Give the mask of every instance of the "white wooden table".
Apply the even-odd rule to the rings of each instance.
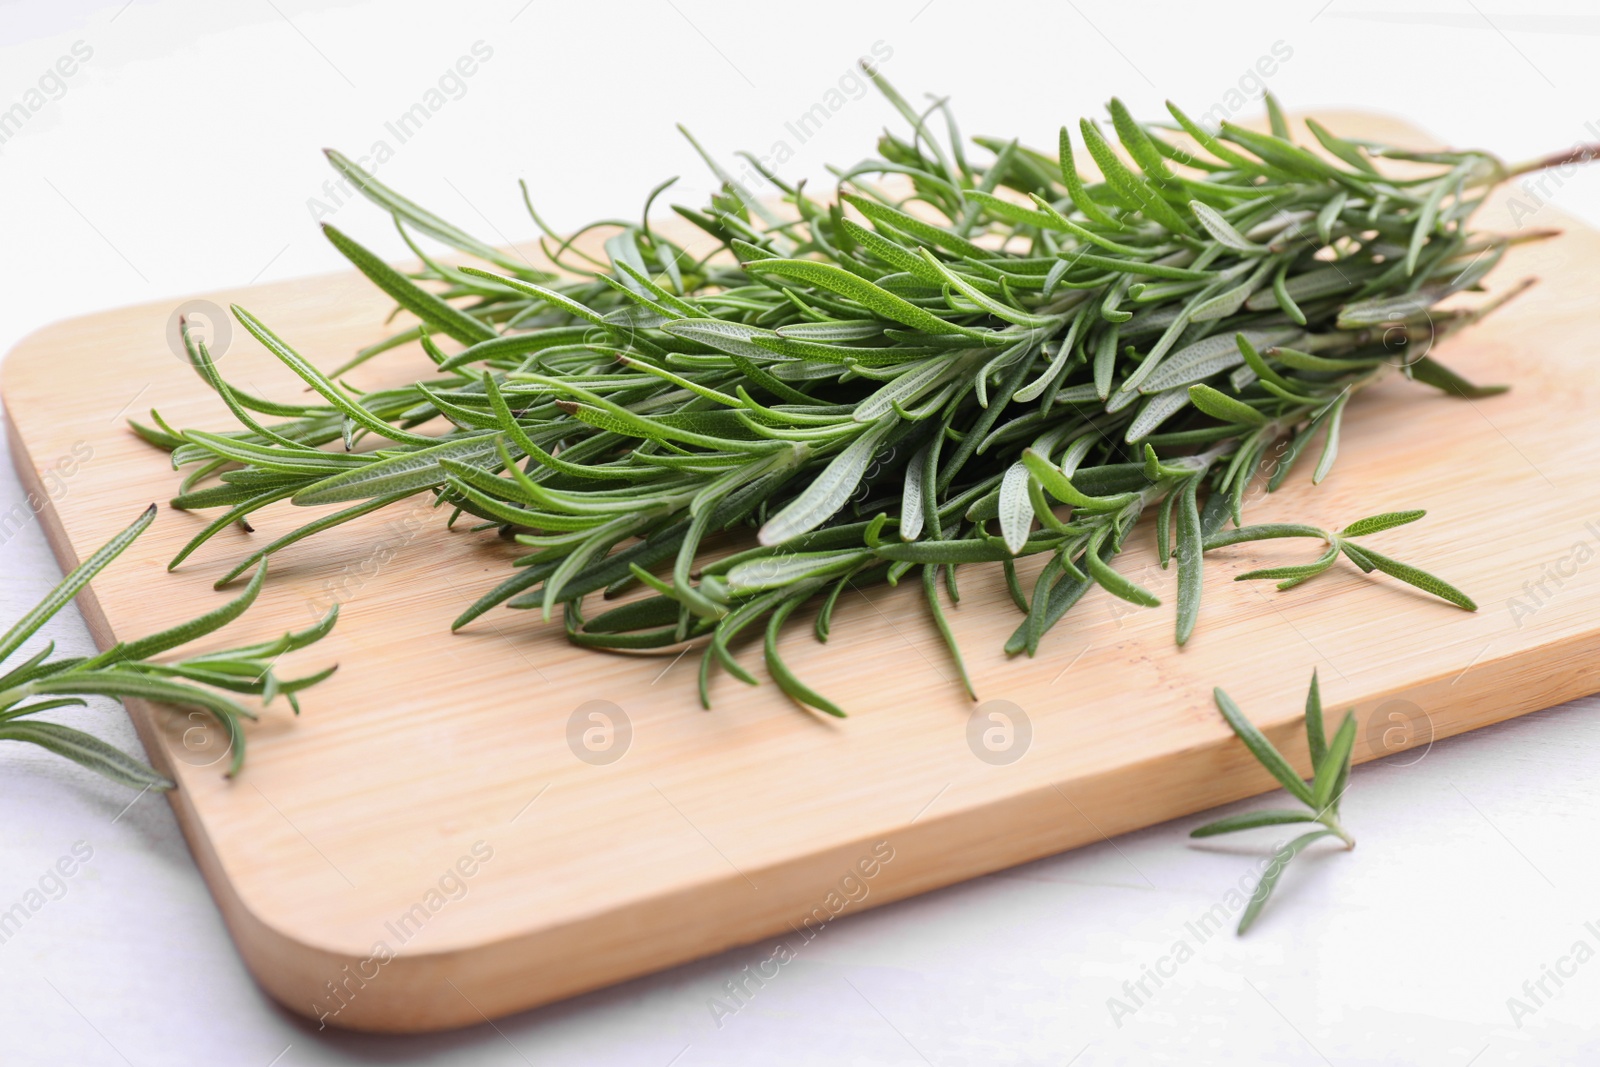
[[[130,794],[16,745],[0,750],[0,914],[35,890],[43,904],[0,935],[0,1061],[9,1064],[682,1064],[1256,1064],[1417,1064],[1450,1067],[1591,1062],[1600,1051],[1600,897],[1600,701],[1589,699],[1356,770],[1346,809],[1359,849],[1308,854],[1294,865],[1251,936],[1201,935],[1204,918],[1261,861],[1263,843],[1245,837],[1191,846],[1185,822],[1149,830],[832,924],[760,987],[745,974],[774,954],[766,943],[543,1010],[454,1034],[402,1039],[321,1032],[266,1000],[243,970],[163,800]],[[373,212],[323,188],[322,144],[356,154],[389,142],[382,177],[490,239],[520,240],[532,231],[514,196],[521,175],[558,229],[604,214],[632,214],[659,176],[682,172],[678,200],[694,204],[709,186],[671,123],[684,120],[713,151],[790,149],[786,173],[821,178],[823,161],[853,162],[889,113],[840,77],[879,41],[884,72],[909,93],[952,92],[969,133],[1022,133],[1037,143],[1114,91],[1147,115],[1168,95],[1196,109],[1258,110],[1243,98],[1262,80],[1294,108],[1364,107],[1399,111],[1454,143],[1488,145],[1515,159],[1600,137],[1600,18],[1578,4],[1442,3],[1376,15],[1353,0],[1213,5],[1202,19],[1188,5],[1087,3],[982,10],[948,0],[808,5],[809,19],[708,0],[649,0],[622,12],[517,0],[452,5],[152,2],[9,4],[0,15],[0,197],[6,209],[0,348],[67,314],[338,267],[312,220],[329,212],[385,246]],[[15,617],[60,576],[36,524],[25,517],[0,525],[0,616]],[[1600,170],[1517,192],[1535,226],[1544,201],[1600,225]],[[134,745],[123,712],[107,703],[66,717]],[[65,614],[48,631],[66,653],[91,648],[80,620]],[[803,140],[788,126],[833,90],[841,104]],[[8,463],[0,465],[0,517],[24,498]],[[403,144],[385,124],[437,100]],[[469,55],[475,71],[439,81]]]

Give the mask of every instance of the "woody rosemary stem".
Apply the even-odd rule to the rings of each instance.
[[[1565,166],[1586,164],[1600,158],[1600,143],[1576,146],[1567,150],[1532,159],[1511,167],[1506,173],[1507,179],[1518,177],[1528,173]]]
[[[1327,827],[1344,843],[1347,850],[1353,850],[1356,845],[1355,839],[1342,825],[1336,817],[1326,815],[1317,817],[1316,821]]]

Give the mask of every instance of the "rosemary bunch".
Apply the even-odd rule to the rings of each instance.
[[[441,505],[512,534],[532,552],[455,621],[459,628],[497,605],[562,611],[570,640],[599,650],[662,651],[702,642],[701,699],[715,665],[754,684],[732,652],[736,639],[764,630],[768,673],[801,705],[844,714],[788,671],[777,648],[786,619],[814,600],[821,641],[843,590],[915,577],[959,666],[943,605],[965,563],[998,563],[1022,618],[1005,649],[1033,654],[1047,631],[1094,585],[1141,606],[1159,601],[1112,566],[1137,521],[1154,511],[1162,565],[1178,562],[1177,642],[1196,625],[1204,549],[1238,541],[1246,490],[1265,463],[1275,490],[1320,436],[1314,482],[1325,478],[1337,454],[1343,410],[1361,389],[1391,372],[1459,396],[1485,393],[1416,349],[1473,322],[1522,287],[1468,310],[1436,305],[1479,284],[1516,238],[1469,231],[1468,216],[1511,170],[1484,151],[1414,153],[1339,137],[1311,122],[1323,154],[1297,144],[1270,98],[1271,133],[1201,127],[1173,105],[1170,124],[1141,124],[1115,99],[1109,113],[1119,151],[1093,121],[1061,132],[1057,156],[987,137],[965,146],[943,101],[920,113],[869,70],[911,131],[881,136],[877,156],[836,173],[838,194],[825,202],[766,173],[784,195],[777,206],[757,202],[708,158],[724,185],[704,209],[673,208],[715,240],[710,253],[697,257],[649,226],[650,193],[641,223],[609,220],[601,254],[585,253],[538,222],[557,276],[481,243],[330,152],[335,167],[389,214],[424,266],[406,276],[330,225],[328,239],[418,324],[366,349],[330,377],[242,307],[238,321],[319,395],[314,404],[268,401],[226,383],[203,345],[190,340],[192,362],[238,418],[230,432],[134,425],[187,472],[173,507],[223,510],[172,560],[175,567],[218,531],[274,502],[345,506],[263,544],[219,580],[224,585],[284,546],[425,490]],[[434,364],[429,378],[364,394],[336,380],[348,366],[416,340]],[[1346,557],[1470,607],[1471,599],[1422,571],[1348,545],[1349,531],[1328,537]],[[459,267],[428,255],[421,234],[485,264]],[[643,589],[644,595],[595,614],[586,599]],[[1046,559],[1028,589],[1015,561],[1036,554]],[[741,527],[757,535],[729,552],[719,533]],[[1085,150],[1103,177],[1090,183],[1076,169]],[[1384,158],[1410,162],[1410,177],[1380,170]]]
[[[279,679],[272,669],[279,656],[313,643],[330,631],[337,618],[337,605],[316,626],[270,641],[162,662],[151,658],[215,631],[242,615],[255,600],[266,578],[263,565],[236,599],[191,621],[131,642],[122,642],[93,657],[53,657],[54,642],[0,675],[0,739],[31,743],[76,762],[112,780],[136,788],[170,789],[174,784],[138,760],[94,736],[61,724],[34,720],[30,716],[60,707],[85,705],[84,696],[130,697],[207,711],[226,731],[232,753],[230,776],[241,768],[246,745],[241,722],[258,716],[227,693],[259,695],[265,705],[281,693],[298,714],[297,692],[332,675],[334,667],[293,679]],[[139,518],[68,574],[44,599],[0,637],[0,665],[13,657],[20,647],[146,529],[157,515],[153,504]]]

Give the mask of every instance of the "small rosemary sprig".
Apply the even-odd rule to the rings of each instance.
[[[313,403],[268,401],[224,382],[203,345],[190,343],[191,359],[240,424],[227,432],[134,425],[187,471],[174,507],[221,510],[171,562],[175,567],[220,530],[277,502],[342,508],[271,539],[220,578],[223,586],[284,547],[419,492],[514,537],[531,552],[454,622],[458,629],[498,605],[563,613],[568,638],[592,649],[671,653],[702,645],[701,699],[708,704],[714,669],[757,682],[735,657],[737,642],[761,632],[768,674],[799,704],[836,715],[844,710],[797,679],[779,656],[779,636],[795,611],[815,603],[817,639],[826,640],[839,596],[869,583],[916,578],[959,669],[962,663],[945,616],[962,565],[998,562],[1022,619],[1005,650],[1034,655],[1044,634],[1094,585],[1141,606],[1160,601],[1112,566],[1132,528],[1154,509],[1162,562],[1178,561],[1177,643],[1189,640],[1198,619],[1204,553],[1242,521],[1246,487],[1283,442],[1266,489],[1275,490],[1319,437],[1318,483],[1335,461],[1345,408],[1370,383],[1395,374],[1460,397],[1486,394],[1416,349],[1472,324],[1524,286],[1470,308],[1440,306],[1451,295],[1476,289],[1513,243],[1547,235],[1473,233],[1467,221],[1495,184],[1519,172],[1480,150],[1413,153],[1309,127],[1326,156],[1294,142],[1274,100],[1270,134],[1226,124],[1213,134],[1170,105],[1171,123],[1141,124],[1115,99],[1109,114],[1120,152],[1093,121],[1062,131],[1056,156],[988,137],[964,146],[942,100],[922,113],[869,71],[911,132],[881,136],[876,157],[837,172],[838,191],[825,202],[769,173],[784,202],[759,204],[711,162],[724,184],[705,209],[673,208],[716,241],[707,255],[693,255],[644,221],[594,223],[609,232],[598,255],[541,227],[554,274],[493,250],[330,152],[332,164],[391,217],[424,266],[407,276],[331,226],[328,239],[417,323],[361,352],[330,378],[242,307],[238,321],[318,394]],[[415,341],[433,363],[429,377],[363,394],[335,379],[350,366]],[[1350,529],[1324,536],[1358,566],[1409,580],[1421,573],[1350,545]],[[423,234],[486,266],[445,264],[416,243]],[[1026,589],[1015,561],[1036,554],[1046,561]],[[1431,577],[1423,587],[1464,608],[1472,601]],[[1074,161],[1086,150],[1103,178],[1086,181]],[[726,530],[755,534],[727,555]],[[1387,160],[1408,161],[1410,176],[1385,173]],[[592,593],[621,605],[592,611]]]
[[[1378,570],[1467,610],[1476,611],[1477,605],[1471,598],[1451,584],[1421,569],[1383,555],[1367,546],[1351,544],[1350,539],[1373,534],[1418,520],[1427,513],[1421,510],[1384,513],[1357,520],[1336,532],[1305,524],[1260,524],[1217,532],[1203,541],[1206,550],[1257,540],[1296,537],[1321,538],[1329,547],[1312,563],[1255,570],[1236,576],[1235,580],[1277,580],[1277,589],[1286,590],[1328,570],[1342,554],[1366,574]]]
[[[1303,823],[1320,823],[1320,828],[1301,835],[1277,848],[1240,918],[1236,933],[1243,935],[1254,922],[1273,891],[1287,864],[1307,846],[1331,835],[1343,841],[1347,849],[1353,849],[1356,842],[1339,821],[1339,808],[1348,784],[1356,727],[1353,709],[1347,711],[1331,741],[1326,738],[1318,679],[1314,670],[1305,706],[1305,730],[1315,776],[1309,785],[1243,713],[1221,688],[1214,689],[1215,702],[1228,724],[1262,766],[1305,808],[1256,811],[1220,819],[1193,830],[1190,837],[1203,838],[1267,826]]]
[[[28,718],[55,708],[86,705],[85,696],[133,697],[163,704],[193,707],[210,713],[226,731],[232,754],[229,775],[237,773],[244,760],[245,742],[241,721],[258,716],[226,693],[256,694],[265,704],[281,693],[298,714],[297,692],[331,676],[335,666],[300,678],[279,679],[272,668],[281,655],[316,642],[332,628],[337,617],[337,605],[314,627],[270,641],[165,661],[150,658],[209,634],[242,615],[256,599],[266,577],[263,564],[238,598],[193,620],[131,642],[121,642],[94,657],[52,657],[54,642],[0,675],[0,739],[30,743],[74,761],[114,781],[139,789],[170,789],[173,783],[139,760],[92,735],[65,725]],[[44,599],[0,637],[0,666],[146,529],[157,515],[153,503],[139,518],[68,574]]]

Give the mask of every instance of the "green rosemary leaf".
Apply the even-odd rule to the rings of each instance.
[[[1256,255],[1266,253],[1268,249],[1251,241],[1237,231],[1219,212],[1199,200],[1189,202],[1189,207],[1206,231],[1216,240],[1232,250],[1245,254]]]
[[[1131,445],[1142,441],[1161,425],[1189,405],[1192,399],[1190,391],[1180,387],[1147,396],[1124,434],[1124,440]],[[1129,393],[1124,395],[1134,396],[1139,394]]]
[[[843,233],[873,256],[899,271],[906,272],[923,281],[936,285],[940,283],[940,276],[923,258],[873,231],[863,227],[849,219],[843,219],[840,224]],[[775,259],[780,257],[769,256],[761,258]]]
[[[786,601],[772,614],[766,631],[765,646],[765,660],[769,671],[784,693],[802,705],[814,708],[834,717],[843,718],[848,717],[842,709],[801,682],[780,658],[777,649],[779,633],[787,617],[805,598],[797,597]]]
[[[1133,208],[1171,232],[1193,237],[1194,231],[1148,181],[1132,172],[1122,163],[1098,129],[1089,119],[1080,121],[1080,132],[1093,159],[1112,189]]]
[[[1335,835],[1332,829],[1320,829],[1297,837],[1276,851],[1272,861],[1267,867],[1241,916],[1236,933],[1242,935],[1253,925],[1261,910],[1269,898],[1288,863],[1305,848],[1319,839]]]
[[[1243,332],[1237,332],[1233,335],[1235,344],[1243,361],[1261,380],[1274,383],[1287,391],[1292,388],[1291,383],[1270,366],[1260,355],[1250,336]]]
[[[1041,217],[1044,222],[1032,224],[1069,233],[1081,240],[1117,254],[1142,258],[1149,254],[1147,249],[1115,241],[1061,214],[1054,205],[1035,193],[1030,196],[1040,210],[1032,214]],[[1058,260],[1056,265],[1064,272],[1079,264],[1075,258]]]
[[[958,335],[984,340],[985,334],[952,324],[849,272],[831,265],[807,260],[765,260],[748,265],[747,269],[758,275],[774,275],[817,286],[854,301],[874,313],[927,333]]]
[[[1308,319],[1296,301],[1286,281],[1286,273],[1287,263],[1284,267],[1274,274],[1272,282],[1272,294],[1278,306],[1292,321],[1301,326],[1307,325]],[[1246,299],[1246,307],[1250,306],[1250,300]]]
[[[1222,689],[1215,688],[1214,699],[1228,725],[1262,766],[1295,798],[1308,805],[1312,803],[1312,791],[1287,761],[1256,728]]]
[[[1158,263],[1107,257],[1087,252],[1077,252],[1072,254],[1072,261],[1075,265],[1136,275],[1179,281],[1210,281],[1215,278],[1210,272]]]
[[[146,426],[131,418],[127,421],[129,426],[140,438],[158,447],[170,452],[184,444],[184,438],[158,429]]]
[[[1291,537],[1311,537],[1327,539],[1328,532],[1318,527],[1301,524],[1271,523],[1247,526],[1225,531],[1219,530],[1207,538],[1204,546],[1207,551],[1217,548],[1255,540]]]
[[[1322,557],[1310,564],[1285,566],[1256,570],[1237,575],[1234,581],[1263,580],[1284,580],[1285,584],[1279,588],[1287,588],[1289,582],[1297,583],[1326,571],[1337,558],[1337,552],[1331,549]]]
[[[8,659],[32,635],[76,596],[91,580],[134,541],[155,519],[157,507],[152,503],[133,523],[116,535],[71,572],[32,609],[14,624],[0,639],[0,662]]]
[[[545,567],[526,567],[516,571],[483,595],[458,616],[451,624],[452,632],[460,629],[491,609],[536,586],[554,569],[555,564],[551,563]],[[662,552],[661,559],[670,556],[675,545]]]
[[[1195,122],[1174,103],[1167,101],[1165,106],[1182,128],[1213,156],[1234,168],[1247,173],[1263,173],[1267,170],[1258,162],[1233,151],[1202,126]]]
[[[1330,798],[1323,820],[1345,840],[1347,847],[1354,848],[1354,841],[1339,823],[1337,818],[1347,788],[1352,765],[1353,743],[1355,729],[1354,710],[1349,709],[1341,723],[1340,732],[1350,731],[1351,741],[1345,757],[1337,767],[1334,782],[1329,794]]]
[[[1029,467],[1024,463],[1018,462],[1008,469],[1002,480],[999,492],[998,517],[1003,541],[1013,554],[1020,552],[1026,544],[1034,519],[1034,507],[1027,490],[1030,482]]]
[[[1024,450],[1021,459],[1027,470],[1049,494],[1063,503],[1093,511],[1106,512],[1116,511],[1127,505],[1133,498],[1132,494],[1125,493],[1110,497],[1091,496],[1078,490],[1065,474],[1045,457],[1029,448]]]
[[[853,569],[865,560],[869,554],[861,551],[798,552],[747,561],[736,565],[725,573],[728,590],[734,594],[783,588],[794,584],[800,580],[815,577],[829,577]]]
[[[1333,809],[1340,798],[1336,791],[1346,779],[1349,765],[1351,761],[1356,728],[1353,712],[1347,712],[1333,738],[1320,758],[1315,761],[1316,770],[1312,806],[1319,811]]]
[[[9,720],[18,719],[45,711],[63,707],[88,707],[88,701],[75,697],[62,697],[11,705],[0,713],[0,720]],[[35,673],[34,677],[40,677],[61,670],[68,669],[71,665],[70,661],[58,661]]]
[[[241,324],[274,355],[326,399],[344,416],[367,431],[397,442],[427,445],[434,443],[432,438],[398,429],[348,398],[337,386],[257,319],[242,307],[233,304],[232,311]]]
[[[923,578],[924,594],[934,621],[949,651],[964,689],[970,699],[976,701],[978,698],[967,670],[960,648],[953,631],[950,627],[938,598],[937,577],[940,566],[923,566]],[[952,600],[956,599],[952,591]],[[950,569],[953,574],[953,565]]]
[[[292,499],[295,505],[310,506],[382,497],[397,499],[440,483],[444,476],[442,461],[447,459],[477,465],[495,455],[495,434],[485,433],[398,454],[313,483],[296,492]]]
[[[1171,518],[1180,494],[1169,492],[1163,500],[1157,514],[1157,521],[1155,533],[1158,556],[1158,561],[1163,570],[1167,569],[1172,556],[1173,548],[1171,540]]]
[[[1112,568],[1096,549],[1100,546],[1091,541],[1090,550],[1085,553],[1084,560],[1089,576],[1109,593],[1136,605],[1156,608],[1161,602],[1154,594],[1128,579]],[[1097,537],[1104,537],[1105,528],[1103,527]]]
[[[1377,569],[1375,565],[1362,550],[1352,543],[1341,538],[1339,542],[1339,547],[1343,554],[1365,573],[1370,573]]]
[[[323,223],[323,229],[330,242],[375,284],[403,307],[434,328],[460,342],[467,344],[490,340],[496,336],[494,330],[423,289],[331,225]]]
[[[925,248],[920,251],[925,262],[939,274],[943,281],[989,314],[1015,325],[1033,329],[1047,329],[1056,325],[1058,320],[1052,316],[1037,315],[1026,313],[987,296],[976,287],[943,265]]]
[[[195,707],[210,711],[215,719],[229,731],[233,754],[229,774],[236,775],[244,760],[243,733],[239,726],[240,719],[254,718],[255,714],[226,696],[201,687],[128,672],[119,666],[90,673],[74,673],[44,679],[34,684],[34,690],[42,694],[61,693],[113,696],[118,698],[133,697],[161,703]]]
[[[1342,307],[1335,324],[1340,329],[1353,330],[1418,319],[1426,315],[1429,309],[1447,294],[1443,286],[1428,286],[1415,291],[1397,295],[1383,295],[1353,302]]]
[[[1275,96],[1271,92],[1267,92],[1262,95],[1269,119],[1269,125],[1273,136],[1288,142],[1291,138],[1287,121]]]
[[[1176,641],[1179,646],[1185,645],[1192,634],[1198,615],[1203,587],[1203,538],[1197,498],[1197,491],[1201,478],[1197,475],[1186,480],[1176,492],[1180,501],[1177,511],[1177,550],[1178,580]]]
[[[1338,531],[1339,537],[1358,537],[1390,529],[1419,520],[1427,514],[1425,510],[1418,509],[1405,511],[1384,513],[1364,518],[1351,523]]]
[[[1215,418],[1228,422],[1257,427],[1264,426],[1270,421],[1264,414],[1245,403],[1227,395],[1208,385],[1201,383],[1188,386],[1187,390],[1188,400],[1198,409]]]
[[[1334,135],[1314,119],[1308,118],[1306,124],[1318,141],[1331,153],[1350,165],[1371,174],[1377,174],[1377,169],[1361,152],[1357,144]],[[1328,236],[1323,236],[1324,243],[1328,243]]]
[[[1340,189],[1319,209],[1316,219],[1316,226],[1319,238],[1324,245],[1330,244],[1333,238],[1332,234],[1333,228],[1349,201],[1348,192]],[[1320,127],[1313,127],[1314,131]]]
[[[1239,340],[1251,345],[1262,344],[1286,336],[1281,332],[1251,330],[1228,336],[1214,336],[1188,345],[1164,359],[1158,371],[1151,374],[1140,387],[1141,392],[1150,393],[1190,385],[1237,366],[1247,361]]]
[[[365,465],[376,457],[366,455],[336,454],[305,446],[290,448],[257,444],[240,438],[191,429],[184,432],[186,444],[174,454],[174,465],[213,455],[221,463],[234,462],[251,465],[255,473],[324,475]],[[196,456],[184,455],[192,450]]]
[[[928,513],[924,505],[925,483],[931,446],[924,446],[913,454],[906,468],[902,490],[901,517],[899,531],[901,538],[907,541],[915,541],[922,534]]]
[[[52,640],[41,650],[23,663],[6,672],[0,679],[0,693],[3,693],[36,677],[42,676],[60,668],[59,660],[55,663],[45,663],[55,651],[55,645]],[[0,712],[0,717],[10,717],[10,712]]]
[[[1412,232],[1405,259],[1405,272],[1408,276],[1414,274],[1424,244],[1432,232],[1438,217],[1439,210],[1444,199],[1451,189],[1450,181],[1440,181],[1435,184],[1422,205]]]
[[[325,148],[324,153],[335,169],[371,201],[400,218],[404,219],[419,230],[458,250],[496,264],[505,269],[530,275],[542,273],[530,271],[526,264],[504,254],[492,246],[478,240],[387,187],[362,168],[335,150]]]
[[[173,788],[174,783],[144,764],[111,745],[89,734],[57,723],[14,720],[0,723],[0,739],[27,742],[75,762],[115,782],[137,790],[154,789],[161,791]]]
[[[1119,140],[1147,177],[1158,186],[1171,186],[1177,183],[1175,176],[1169,170],[1150,137],[1134,118],[1120,99],[1113,96],[1107,105]]]
[[[880,442],[894,426],[887,418],[862,434],[828,464],[801,494],[761,527],[757,538],[764,545],[778,544],[814,529],[840,509],[856,490]]]
[[[819,609],[815,625],[815,635],[819,643],[826,643],[830,635],[832,615],[839,599],[846,587],[850,585],[850,575],[847,574],[834,583]]]
[[[1279,809],[1250,812],[1213,821],[1191,831],[1190,838],[1203,838],[1267,826],[1314,822],[1314,813],[1306,810]]]
[[[1327,747],[1318,673],[1314,668],[1305,704],[1305,725],[1311,762],[1314,768],[1319,768],[1322,764]]]
[[[1469,611],[1477,611],[1477,605],[1470,597],[1449,583],[1423,570],[1382,555],[1369,547],[1363,546],[1359,551],[1379,570]]]
[[[267,568],[264,561],[239,596],[218,608],[187,622],[131,642],[118,644],[82,664],[79,670],[90,670],[124,661],[146,659],[190,642],[219,629],[241,616],[257,598],[266,578]]]
[[[1377,359],[1341,359],[1318,356],[1288,348],[1275,345],[1265,350],[1264,355],[1294,369],[1316,372],[1370,369]]]
[[[1076,169],[1072,142],[1067,126],[1061,126],[1059,137],[1059,168],[1069,197],[1073,203],[1087,218],[1100,225],[1120,229],[1124,228],[1123,224],[1103,210],[1088,194]]]
[[[1303,178],[1315,181],[1335,181],[1347,186],[1365,189],[1365,184],[1347,172],[1342,171],[1310,152],[1280,139],[1240,127],[1225,121],[1221,127],[1221,137],[1246,148],[1267,163]]]
[[[840,199],[858,210],[876,224],[890,227],[958,255],[981,259],[990,255],[987,250],[944,228],[933,225],[906,213],[859,195],[846,192],[841,195]]]
[[[400,493],[376,497],[358,505],[314,520],[278,538],[247,556],[215,582],[214,587],[220,589],[229,584],[240,575],[279,550],[315,534],[371,512],[411,495],[413,491],[408,490]]]
[[[1342,414],[1350,394],[1345,392],[1339,396],[1330,407],[1326,423],[1324,448],[1312,478],[1312,483],[1317,486],[1329,473],[1337,456]]]
[[[926,540],[910,543],[885,543],[874,551],[882,559],[920,564],[958,564],[1003,561],[1014,555],[1003,542],[975,539],[958,540]]]
[[[1424,356],[1408,365],[1407,370],[1412,378],[1455,396],[1470,399],[1477,399],[1498,395],[1510,390],[1508,385],[1477,386],[1435,360],[1430,356]]]

